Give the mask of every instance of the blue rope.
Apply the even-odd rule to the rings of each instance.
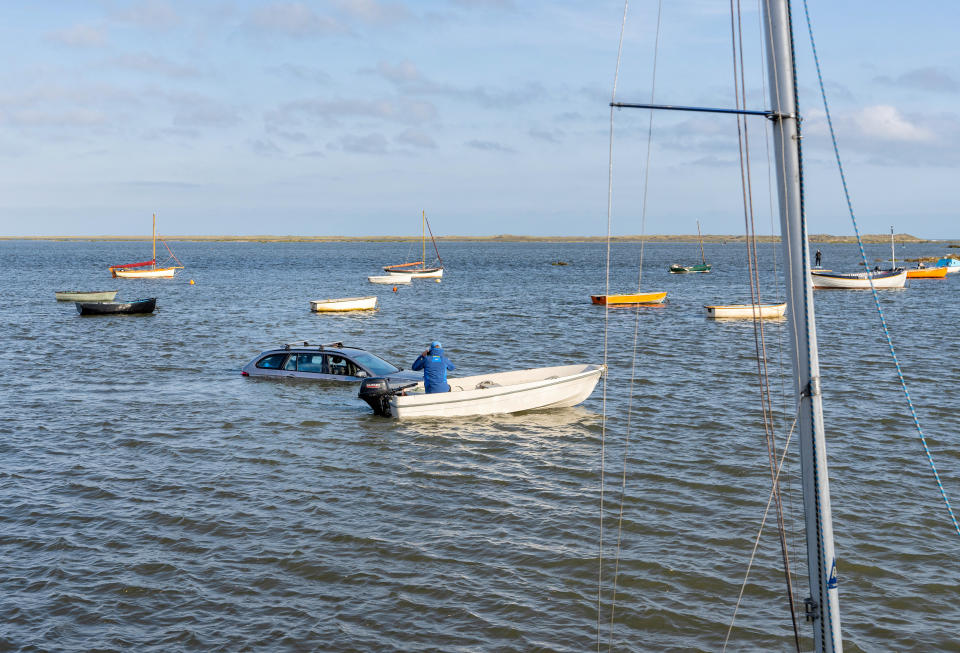
[[[877,292],[870,275],[867,274],[875,304],[903,392],[922,445],[943,500],[957,534],[960,535],[960,527],[938,473],[912,401],[902,371],[884,316]],[[835,155],[838,166],[844,194],[857,240],[864,269],[869,269],[860,233],[855,216],[840,156],[834,129],[825,91],[819,60],[816,50],[807,0],[803,0],[804,10],[820,89]]]

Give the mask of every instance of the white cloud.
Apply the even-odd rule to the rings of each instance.
[[[307,4],[295,2],[277,2],[258,9],[251,13],[246,22],[247,31],[272,33],[297,38],[309,38],[343,32],[344,28],[335,20],[327,16],[321,16],[317,14]]]
[[[405,6],[394,3],[385,3],[374,0],[336,0],[336,4],[345,13],[368,23],[390,23],[410,18],[410,14]]]
[[[169,4],[160,0],[144,0],[118,12],[114,15],[117,20],[133,24],[147,29],[166,30],[175,27],[181,22],[181,18]]]
[[[869,138],[876,138],[890,141],[913,142],[931,142],[935,137],[930,130],[913,124],[894,107],[889,105],[877,105],[864,108],[853,117],[853,122],[861,134]]]
[[[426,131],[410,128],[402,132],[395,138],[396,142],[420,148],[425,148],[432,149],[437,147],[433,138]]]
[[[101,26],[97,26],[86,24],[79,24],[74,26],[53,32],[47,35],[49,39],[69,46],[75,47],[94,48],[106,45],[107,39],[106,29]]]

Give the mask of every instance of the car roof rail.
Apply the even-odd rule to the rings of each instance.
[[[302,341],[296,341],[288,343],[284,343],[283,348],[284,350],[288,350],[294,346],[300,346],[305,347],[316,346],[320,350],[331,348],[344,349],[348,348],[353,349],[361,349],[360,347],[350,346],[345,346],[342,341],[310,345],[309,341],[304,340]]]

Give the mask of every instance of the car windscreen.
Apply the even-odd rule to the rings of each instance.
[[[367,369],[374,376],[379,376],[391,374],[399,371],[399,368],[387,362],[372,354],[365,352],[351,352],[351,356],[357,364]]]

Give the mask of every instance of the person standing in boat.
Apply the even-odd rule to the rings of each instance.
[[[424,374],[424,382],[426,393],[450,392],[450,387],[447,382],[447,371],[456,369],[454,365],[443,351],[441,343],[433,340],[428,350],[424,351],[412,364],[412,370],[416,371],[423,370]]]
[[[818,248],[815,254],[815,267],[820,268],[821,266],[821,261],[822,257],[821,250],[819,249]]]

